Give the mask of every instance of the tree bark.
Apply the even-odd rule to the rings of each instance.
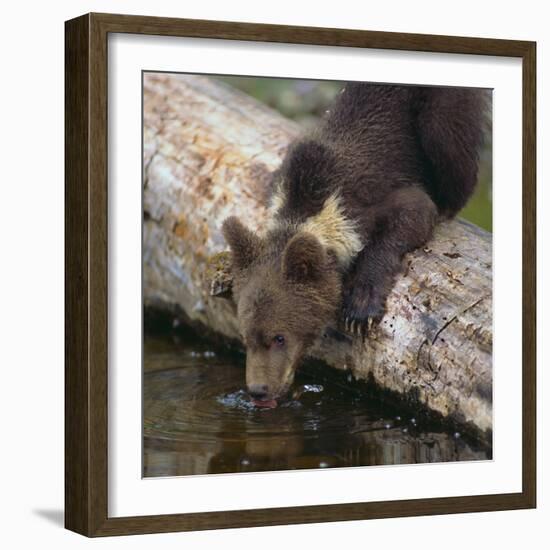
[[[220,230],[224,219],[230,215],[238,215],[253,229],[261,229],[267,218],[266,203],[271,172],[277,168],[290,141],[300,133],[297,125],[245,95],[211,79],[185,75],[147,74],[144,79],[144,195],[143,284],[145,305],[168,310],[227,338],[239,339],[234,308],[230,301],[214,297],[231,278],[225,270],[224,255],[214,256],[227,249]],[[458,220],[440,224],[426,247],[406,256],[404,274],[399,277],[387,303],[387,314],[367,341],[343,334],[334,327],[316,345],[312,355],[337,368],[348,369],[358,379],[372,379],[383,388],[419,401],[433,411],[471,427],[488,440],[492,426],[492,235],[468,223]]]

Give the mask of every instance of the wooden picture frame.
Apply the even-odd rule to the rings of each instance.
[[[536,47],[535,42],[287,26],[102,14],[88,14],[66,22],[65,33],[65,68],[66,86],[65,109],[65,266],[65,327],[65,525],[69,529],[87,536],[101,536],[382,518],[532,508],[536,506],[536,198],[535,190],[536,176]],[[108,420],[107,397],[108,352],[107,345],[108,293],[107,78],[107,38],[109,33],[118,33],[335,46],[514,57],[522,61],[523,116],[522,157],[523,229],[522,410],[522,491],[516,493],[390,501],[131,517],[108,517]]]

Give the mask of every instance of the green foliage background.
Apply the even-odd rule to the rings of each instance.
[[[265,103],[285,116],[294,120],[305,128],[312,127],[328,107],[336,94],[343,86],[343,82],[269,78],[243,77],[219,77],[217,78]],[[492,232],[492,141],[489,135],[481,155],[479,178],[477,189],[467,205],[461,212],[460,216],[487,230]]]

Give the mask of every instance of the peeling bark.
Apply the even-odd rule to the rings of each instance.
[[[267,219],[266,204],[270,173],[278,167],[289,142],[300,133],[298,126],[243,94],[208,78],[183,75],[147,74],[144,80],[144,305],[180,312],[191,322],[231,339],[239,339],[234,309],[230,302],[211,296],[212,279],[217,293],[224,289],[224,278],[230,281],[230,274],[224,271],[224,256],[211,257],[227,249],[220,230],[223,220],[230,215],[241,216],[252,229],[260,229]],[[404,273],[398,280],[388,300],[386,315],[372,336],[365,342],[332,329],[316,345],[313,355],[339,369],[348,369],[359,379],[373,378],[381,387],[416,399],[437,413],[469,425],[488,438],[492,424],[492,235],[462,220],[439,224],[429,245],[406,256]]]

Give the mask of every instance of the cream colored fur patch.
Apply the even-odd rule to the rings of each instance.
[[[338,195],[334,194],[329,197],[325,202],[321,211],[316,215],[309,218],[304,222],[298,226],[298,230],[310,233],[316,237],[324,247],[333,249],[339,261],[342,265],[347,266],[363,248],[364,244],[357,230],[356,223],[346,217]]]
[[[280,180],[275,186],[274,190],[270,199],[270,203],[268,209],[268,219],[266,227],[267,231],[273,230],[281,225],[281,221],[277,217],[279,212],[283,206],[285,201],[286,197],[284,190],[283,180]]]
[[[333,249],[339,261],[346,268],[361,250],[364,245],[357,230],[355,222],[346,217],[338,195],[333,193],[325,202],[321,211],[295,227],[297,232],[302,231],[307,232],[315,236],[324,247]],[[274,191],[269,209],[270,219],[267,226],[267,231],[286,225],[287,221],[277,219],[277,214],[285,202],[285,196],[282,181]]]
[[[271,197],[269,209],[269,213],[271,217],[274,217],[282,207],[284,203],[285,199],[285,194],[283,188],[283,181],[280,181],[276,186],[274,191]]]

